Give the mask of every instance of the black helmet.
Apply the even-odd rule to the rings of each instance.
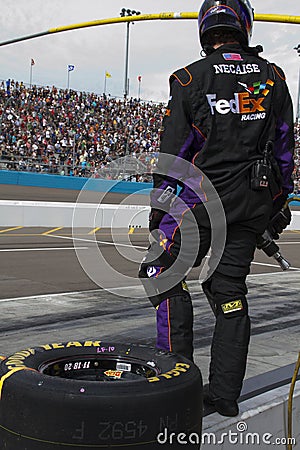
[[[204,46],[203,38],[207,31],[214,29],[228,29],[239,33],[241,39],[241,43],[248,45],[252,34],[254,15],[254,11],[250,4],[249,0],[204,0],[199,12],[198,21],[199,33],[201,45]]]

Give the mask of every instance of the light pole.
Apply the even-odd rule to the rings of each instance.
[[[299,70],[299,78],[298,89],[297,106],[297,113],[296,118],[297,122],[300,122],[300,67]],[[298,44],[298,46],[293,48],[297,51],[297,52],[300,57],[300,44]]]
[[[130,24],[134,22],[128,21],[126,25],[127,25],[126,40],[126,45],[125,66],[125,71],[124,90],[124,94],[125,98],[126,98],[129,92],[129,80],[128,76],[129,58],[129,38]],[[141,13],[140,11],[130,10],[131,9],[122,8],[120,15],[122,17],[140,15]]]

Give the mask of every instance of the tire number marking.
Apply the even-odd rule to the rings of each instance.
[[[89,361],[81,362],[83,361],[77,361],[79,362],[70,363],[66,363],[64,367],[64,371],[66,372],[67,371],[85,369],[89,369],[90,367],[91,362]]]
[[[141,419],[139,422],[131,421],[125,423],[119,422],[110,423],[112,422],[100,422],[99,425],[101,427],[101,431],[98,436],[100,440],[106,441],[111,439],[114,440],[132,439],[133,440],[142,437],[146,432],[148,428]]]
[[[136,440],[141,438],[148,430],[148,426],[141,420],[137,421],[129,421],[124,423],[120,421],[114,422],[102,422],[98,423],[98,428],[96,432],[100,431],[98,435],[98,439],[103,442],[117,441],[124,440]],[[79,428],[76,429],[74,435],[73,433],[72,439],[76,441],[81,441],[85,440],[87,436],[91,435],[89,428],[89,425],[82,421]]]

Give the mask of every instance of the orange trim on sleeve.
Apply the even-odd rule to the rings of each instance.
[[[195,167],[195,160],[198,155],[199,155],[200,151],[196,153],[192,160],[192,163]]]
[[[170,255],[172,255],[171,251],[171,247],[174,245],[174,241],[173,241],[169,244],[168,251]]]
[[[204,176],[202,174],[201,178],[200,185],[199,183],[200,188],[203,193],[205,197],[206,203],[208,200],[206,193],[202,187],[202,185],[204,180]],[[197,152],[193,158],[192,161],[192,163],[196,168],[195,164],[195,160],[197,156],[198,156],[200,152]]]
[[[196,129],[196,131],[198,131],[201,136],[206,140],[206,135],[205,137],[204,133],[202,133],[200,129],[194,124],[192,124],[192,127]]]
[[[279,72],[276,67],[277,66],[272,65],[272,66],[276,73],[279,77],[281,79],[284,81],[286,81],[286,77],[285,76],[283,77]]]
[[[206,193],[202,187],[203,182],[204,178],[203,174],[200,182],[200,188],[202,191],[205,197],[206,203],[208,200]]]
[[[162,273],[165,268],[166,267],[161,267],[159,271],[155,277],[156,278]]]
[[[180,227],[182,223],[184,214],[189,210],[191,209],[189,208],[187,208],[182,214],[182,218],[179,223],[174,230],[172,236],[172,241],[174,241],[174,238],[177,231]]]
[[[282,195],[283,191],[282,188],[279,193],[276,195],[275,196],[273,199],[274,202],[276,199]]]
[[[169,253],[172,255],[171,251],[170,250],[171,248],[174,244],[174,238],[177,231],[180,227],[182,223],[184,214],[188,211],[195,208],[196,204],[194,204],[192,208],[187,208],[182,214],[182,218],[179,223],[174,230],[172,236],[172,241],[169,246],[168,249]]]
[[[188,74],[190,77],[189,81],[186,83],[182,83],[178,76],[174,74],[173,75],[183,87],[188,86],[191,82],[193,78],[191,74],[185,66],[184,69]]]

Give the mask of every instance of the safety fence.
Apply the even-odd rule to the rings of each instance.
[[[112,159],[101,167],[96,166],[86,161],[80,164],[66,163],[54,160],[47,163],[42,162],[41,158],[37,159],[33,159],[29,157],[22,157],[18,155],[10,158],[0,157],[0,170],[8,170],[12,172],[26,172],[32,174],[44,174],[64,176],[105,179],[112,180],[147,182],[152,182],[152,172],[154,165],[143,163],[141,160],[130,155],[114,160]]]

